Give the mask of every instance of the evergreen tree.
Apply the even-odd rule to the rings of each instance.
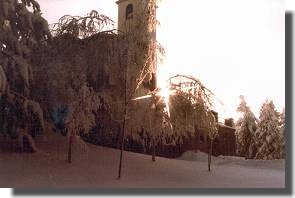
[[[244,156],[251,159],[254,158],[257,150],[256,146],[255,137],[255,132],[257,128],[257,119],[254,114],[251,110],[249,106],[248,107],[244,97],[245,96],[240,96],[241,102],[237,109],[237,111],[243,114],[242,118],[239,119],[236,124],[237,149],[237,153],[242,156]]]
[[[276,111],[275,106],[272,101],[265,100],[267,101],[261,106],[259,121],[257,130],[255,135],[257,140],[258,151],[255,157],[255,159],[262,159],[267,160],[276,159],[280,158],[281,142],[282,139],[280,135],[279,117],[279,113]]]
[[[31,99],[31,93],[33,78],[33,73],[31,61],[32,55],[34,50],[38,50],[40,46],[45,45],[51,37],[47,22],[41,15],[40,7],[37,1],[33,0],[0,0],[0,110],[6,109],[9,113],[9,116],[1,116],[0,121],[1,132],[15,138],[19,138],[21,150],[23,150],[23,139],[26,137],[34,151],[36,151],[31,135],[34,135],[35,127],[34,127],[36,119],[39,123],[39,127],[42,131],[44,126],[43,117],[43,112],[39,104]],[[17,133],[16,136],[12,134]]]
[[[23,0],[19,1],[15,0],[0,0],[0,74],[0,86],[3,85],[0,89],[3,96],[9,89],[28,97],[30,96],[30,88],[33,78],[33,73],[30,58],[32,50],[37,49],[39,45],[44,45],[51,36],[47,21],[42,16],[39,4],[34,0]],[[33,13],[29,10],[33,10]],[[3,88],[4,84],[6,87]]]

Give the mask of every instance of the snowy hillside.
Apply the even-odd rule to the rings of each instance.
[[[50,130],[47,134],[48,138],[38,141],[38,145],[44,153],[36,154],[23,154],[10,152],[2,148],[0,155],[0,187],[53,187],[60,188],[67,187],[124,188],[269,188],[284,188],[285,184],[285,173],[283,161],[252,161],[229,157],[213,157],[212,173],[207,171],[207,155],[202,153],[188,152],[178,159],[157,158],[156,162],[152,162],[151,156],[127,152],[124,153],[122,180],[117,180],[117,172],[119,160],[119,150],[102,147],[84,143],[77,144],[78,140],[75,141],[76,148],[73,152],[73,161],[71,165],[66,162],[67,153],[66,138]],[[51,144],[46,144],[50,141]]]

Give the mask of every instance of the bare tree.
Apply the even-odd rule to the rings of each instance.
[[[85,68],[77,68],[77,71],[71,72],[77,76],[73,76],[63,66],[58,69],[60,69],[59,74],[61,73],[64,75],[59,75],[55,78],[58,82],[58,86],[63,87],[67,87],[68,82],[72,82],[71,89],[67,90],[62,89],[65,96],[60,98],[66,104],[67,113],[64,121],[67,132],[68,149],[67,156],[68,162],[72,163],[72,150],[74,142],[73,140],[80,136],[80,134],[87,134],[96,125],[95,121],[97,115],[100,110],[105,109],[109,112],[111,111],[109,106],[111,101],[106,93],[96,91],[91,87],[87,81]],[[102,36],[108,33],[115,35],[115,31],[113,28],[113,21],[105,15],[101,14],[94,10],[85,16],[74,16],[66,15],[60,18],[58,23],[52,24],[51,30],[56,38],[61,38],[65,35],[69,35],[73,38],[79,40],[81,39],[85,41],[90,37],[95,35],[98,36]],[[60,44],[64,49],[68,43],[67,43],[62,40]],[[118,46],[120,38],[117,38]],[[77,42],[79,48],[81,44]],[[75,67],[71,66],[72,67],[67,69],[72,69]],[[89,42],[93,42],[90,38]],[[64,95],[60,93],[59,95]]]
[[[214,140],[218,134],[217,121],[212,113],[212,109],[213,105],[212,101],[214,94],[202,84],[199,80],[194,77],[182,75],[178,75],[169,79],[171,88],[175,94],[171,96],[170,103],[170,120],[173,130],[173,134],[177,141],[178,142],[182,142],[182,138],[188,136],[189,133],[193,137],[195,130],[195,126],[205,129],[210,140],[210,146],[208,154],[208,171],[210,171],[211,163],[212,148],[212,144]]]
[[[95,113],[102,109],[108,108],[108,102],[105,96],[99,93],[97,93],[91,88],[85,85],[79,90],[78,99],[69,106],[70,110],[67,115],[66,120],[65,119],[67,133],[68,143],[68,153],[67,158],[69,163],[73,162],[72,161],[72,154],[73,140],[78,137],[82,133],[88,133],[95,125]],[[78,141],[82,144],[86,149],[86,146],[83,141]]]
[[[74,36],[75,37],[83,39],[91,36],[98,33],[106,32],[110,32],[114,31],[114,23],[108,16],[101,14],[100,14],[95,10],[93,10],[85,16],[77,16],[65,15],[59,19],[58,23],[51,24],[51,31],[54,36],[59,36],[65,34],[70,34]]]
[[[210,146],[208,154],[208,171],[211,171],[211,159],[213,147],[213,142],[214,140],[218,135],[217,120],[216,122],[215,117],[211,111],[209,111],[208,113],[207,111],[206,120],[207,120],[206,122],[205,129],[207,130],[209,139],[210,139]]]

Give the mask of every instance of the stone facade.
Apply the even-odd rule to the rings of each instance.
[[[210,143],[205,130],[195,128],[195,135],[184,140],[182,144],[172,145],[163,145],[159,144],[157,147],[156,154],[163,157],[174,158],[178,157],[185,152],[191,150],[198,150],[208,154]],[[236,156],[235,128],[230,127],[226,126],[220,123],[218,127],[218,132],[219,136],[214,140],[213,145],[213,149],[212,154],[215,156],[223,155],[224,156]],[[125,149],[129,151],[137,152],[142,153],[151,154],[153,150],[144,150],[142,146],[135,142],[133,142],[131,138],[127,138],[128,140],[125,145]]]
[[[222,124],[218,124],[218,136],[213,142],[213,149],[212,154],[216,156],[221,155],[233,156],[237,154],[235,153],[236,149],[235,134],[235,129],[231,127],[226,126]],[[195,150],[200,150],[200,151],[208,153],[208,151],[210,144],[207,135],[205,131],[200,129],[196,129],[196,136],[194,140],[193,139],[194,143],[192,143],[194,151]]]

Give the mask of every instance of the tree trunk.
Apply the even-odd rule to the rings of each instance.
[[[115,139],[117,139],[117,143],[116,148],[119,149],[121,148],[121,142],[122,136],[121,138],[122,134],[122,129],[121,128],[122,127],[118,128],[117,138]]]
[[[152,140],[152,161],[155,162],[156,160],[155,156],[156,154],[156,149],[155,142],[156,141]]]
[[[119,162],[118,179],[122,178],[121,177],[122,165],[123,156],[124,146],[125,134],[125,130],[127,111],[128,102],[127,99],[127,68],[126,66],[125,70],[124,87],[125,91],[124,92],[124,117],[122,126],[121,141],[120,158]]]
[[[198,127],[196,124],[194,128],[195,129],[194,136],[194,141],[195,139],[194,144],[194,151],[197,152],[199,148],[200,136],[199,132],[198,131]]]
[[[208,154],[208,170],[210,173],[211,169],[211,159],[213,147],[213,142],[214,141],[210,140],[210,144]]]
[[[126,119],[124,118],[122,130],[121,139],[121,144],[120,155],[119,166],[118,175],[118,179],[122,178],[121,177],[122,164],[123,154],[124,148],[124,144],[125,136],[124,138],[125,134],[125,124],[126,120],[125,122]]]
[[[73,138],[72,133],[69,137],[68,150],[68,163],[71,163],[72,161],[72,146]]]

